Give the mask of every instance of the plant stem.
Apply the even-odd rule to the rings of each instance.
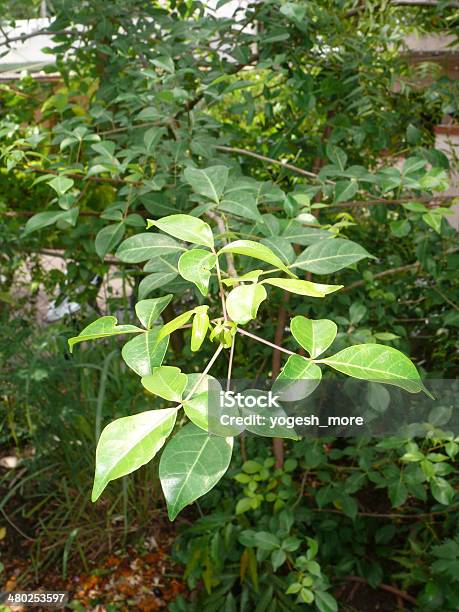
[[[212,367],[219,355],[223,349],[223,345],[220,344],[204,370],[190,392],[185,398],[184,401],[186,401],[192,396]],[[176,408],[179,408],[183,405],[181,404]]]
[[[235,348],[236,336],[234,336],[230,351],[229,363],[228,367],[227,380],[226,390],[229,391],[230,389],[232,370],[233,361]]]
[[[216,259],[216,269],[218,281],[221,300],[224,320],[226,322],[228,319],[226,308],[225,295],[223,285],[222,283],[221,272],[219,264],[218,256],[214,248],[213,251],[214,255],[215,253]]]
[[[250,337],[257,341],[265,344],[276,350],[283,352],[290,355],[296,355],[296,353],[264,339],[258,336],[247,331],[237,327],[237,331],[243,335]]]

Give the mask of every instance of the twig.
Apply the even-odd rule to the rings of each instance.
[[[317,179],[318,175],[314,173],[295,166],[291,164],[270,158],[252,151],[234,147],[230,147],[217,144],[216,149],[223,152],[240,154],[248,156],[270,164],[277,165],[307,177]],[[325,182],[331,184],[335,184],[334,181],[326,180]]]
[[[417,599],[408,593],[390,585],[380,583],[377,588],[383,590],[392,594],[410,603],[415,604],[417,603]],[[335,580],[346,580],[352,582],[363,584],[370,586],[365,578],[358,576],[350,575],[345,576],[341,577],[337,576],[332,578]]]
[[[272,348],[290,355],[295,355],[296,353],[277,345],[258,336],[238,327],[236,331],[243,335],[247,336]]]
[[[229,362],[228,366],[226,391],[230,391],[231,382],[232,370],[233,362],[235,347],[236,340],[236,336],[234,336],[233,339],[230,351]]]
[[[220,344],[204,370],[201,375],[192,389],[183,401],[187,401],[193,394],[199,386],[205,377],[212,367],[219,355],[223,349],[223,345]],[[183,404],[179,404],[178,408],[179,407]]]
[[[432,289],[442,297],[445,301],[446,302],[456,310],[459,311],[459,306],[451,300],[438,288],[434,286],[432,286]]]
[[[218,227],[221,234],[224,235],[227,230],[225,226],[224,220],[218,215],[211,211],[207,211],[205,214],[212,220],[216,223]],[[238,276],[234,263],[234,258],[232,253],[225,253],[226,260],[227,264],[227,269],[229,276],[234,277]],[[225,245],[229,242],[225,239],[222,239]]]
[[[46,30],[40,30],[26,34],[26,33],[13,37],[8,37],[4,31],[2,32],[6,40],[0,41],[0,46],[7,46],[14,42],[20,41],[23,42],[28,39],[39,36],[58,36],[66,34],[67,35],[74,35],[77,31],[60,30],[56,31]]]
[[[214,255],[215,253],[216,259],[216,270],[219,287],[219,290],[221,299],[223,315],[225,322],[226,320],[227,322],[228,318],[226,307],[225,296],[223,285],[222,283],[221,272],[219,264],[218,256],[214,248],[213,251]]]
[[[285,292],[283,294],[283,302],[279,310],[277,323],[274,338],[276,346],[280,347],[283,339],[287,316],[287,312],[286,305],[289,299],[289,293]],[[284,462],[284,442],[282,438],[276,437],[272,441],[275,460],[275,467],[282,470]],[[275,380],[279,374],[281,367],[281,351],[277,348],[273,350],[272,361],[272,379]]]
[[[373,275],[373,279],[381,278],[392,275],[410,271],[415,271],[421,266],[420,262],[415,262],[415,263],[404,266],[399,267],[386,270]],[[367,281],[363,279],[354,282],[343,288],[341,292],[347,292],[355,288],[365,285]]]

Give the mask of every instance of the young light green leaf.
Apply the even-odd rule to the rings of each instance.
[[[323,240],[312,245],[303,251],[296,260],[295,266],[313,273],[320,274],[329,274],[346,267],[365,258],[374,258],[361,246],[351,241],[338,238],[330,240]]]
[[[131,473],[150,461],[164,444],[165,440],[171,432],[175,423],[177,412],[177,408],[169,409],[148,411],[115,420],[105,427],[98,442],[96,453],[96,468],[93,489],[91,498],[93,502],[97,500],[109,482],[113,480]]]
[[[181,429],[170,441],[162,454],[159,469],[159,474],[168,509],[169,520],[174,520],[182,509],[212,489],[227,471],[231,458],[233,443],[233,438],[229,437],[225,438],[209,434],[191,423]]]
[[[175,279],[179,275],[173,271],[160,271],[162,272],[153,273],[148,275],[140,282],[138,291],[140,300],[144,298],[154,290],[163,287]]]
[[[416,393],[425,389],[416,368],[409,358],[399,351],[391,347],[377,344],[362,344],[349,347],[328,358],[323,359],[320,361],[345,374],[355,378],[395,385],[411,393]]]
[[[187,383],[187,375],[181,372],[179,368],[172,366],[162,366],[154,368],[152,374],[142,377],[141,382],[144,387],[150,392],[167,400],[180,402]]]
[[[194,314],[195,310],[193,309],[179,315],[170,321],[165,324],[161,329],[160,333],[158,337],[158,341],[159,341],[172,333],[184,325],[187,324],[193,314]]]
[[[291,355],[288,359],[284,367],[274,383],[273,388],[273,393],[280,396],[280,401],[285,401],[289,402],[296,401],[303,399],[308,396],[314,391],[321,381],[322,375],[320,367],[314,363],[298,355]]]
[[[225,188],[228,178],[228,167],[219,165],[221,166],[214,166],[204,169],[198,169],[189,167],[185,169],[184,174],[185,179],[191,186],[196,193],[207,197],[218,204]]]
[[[167,306],[170,302],[173,296],[171,293],[162,297],[150,299],[142,300],[136,303],[135,308],[136,315],[142,324],[146,329],[150,329],[161,313]]]
[[[194,352],[198,351],[202,344],[206,336],[209,326],[208,306],[206,305],[194,308],[196,313],[193,319],[192,327],[191,344],[191,350]]]
[[[178,270],[183,278],[192,282],[197,286],[202,295],[207,296],[212,268],[215,266],[217,258],[213,253],[200,249],[192,249],[182,254],[178,263]]]
[[[225,245],[218,253],[218,255],[225,253],[234,253],[252,257],[270,264],[282,270],[291,276],[296,277],[285,265],[280,258],[275,255],[269,248],[264,245],[254,241],[248,240],[238,240]]]
[[[226,301],[226,305],[229,317],[237,323],[244,324],[256,317],[258,309],[261,303],[266,299],[267,295],[265,288],[260,284],[253,284],[236,287],[228,294]]]
[[[168,346],[168,338],[165,338],[158,343],[157,338],[161,327],[156,328],[138,335],[123,346],[122,352],[122,356],[126,364],[135,372],[140,376],[147,376],[152,374],[154,368],[161,366]]]
[[[250,281],[257,282],[259,277],[264,271],[258,268],[257,270],[253,270],[241,276],[237,277],[231,277],[226,279],[222,279],[222,283],[226,286],[230,287],[243,281]]]
[[[141,233],[130,237],[123,241],[117,250],[116,255],[121,261],[129,263],[137,263],[146,261],[154,257],[167,255],[186,250],[179,243],[172,238],[159,234],[145,233]]]
[[[334,340],[337,334],[337,327],[334,322],[326,319],[315,320],[309,319],[303,316],[296,316],[291,321],[291,331],[293,336],[302,347],[307,350],[311,358],[316,358],[328,348]]]
[[[121,223],[112,224],[104,227],[98,233],[95,240],[95,249],[100,258],[103,260],[106,254],[112,251],[119,243],[122,239],[125,233],[125,224],[121,222]]]
[[[255,195],[246,191],[232,191],[224,196],[218,207],[220,210],[239,217],[255,221],[260,221],[262,217],[257,207],[257,201]]]
[[[344,285],[329,285],[319,284],[308,281],[295,279],[273,278],[267,278],[261,282],[263,283],[272,285],[293,293],[313,297],[322,298],[329,294],[341,289]]]
[[[142,332],[143,330],[133,325],[117,325],[117,319],[113,316],[103,316],[90,324],[80,332],[78,336],[70,338],[68,341],[70,352],[73,352],[73,346],[78,343],[90,340],[123,334],[138,333]]]
[[[69,190],[74,185],[74,181],[64,176],[57,176],[48,182],[48,185],[60,196]]]
[[[212,231],[209,225],[200,219],[189,215],[181,214],[175,214],[156,220],[147,219],[147,228],[155,226],[164,232],[174,237],[187,242],[212,248],[214,247],[214,241]]]

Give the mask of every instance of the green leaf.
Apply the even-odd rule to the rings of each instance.
[[[338,612],[338,605],[336,599],[329,593],[325,591],[314,590],[315,598],[315,604],[319,612]]]
[[[281,259],[274,254],[269,248],[262,244],[249,240],[239,240],[230,243],[222,248],[218,253],[218,255],[225,253],[234,253],[252,257],[270,264],[282,270],[291,276],[295,277],[284,264]]]
[[[267,247],[284,262],[285,265],[290,265],[295,261],[296,257],[295,252],[291,244],[285,239],[280,236],[274,236],[270,237],[261,239],[260,243],[265,245]]]
[[[164,444],[166,439],[173,429],[177,414],[177,409],[169,409],[148,411],[115,420],[103,430],[98,443],[96,453],[96,469],[91,500],[95,503],[109,482],[115,479],[131,473],[150,461]]]
[[[159,272],[150,274],[143,278],[139,285],[139,297],[141,301],[150,293],[154,290],[163,287],[176,278],[179,275],[173,271],[163,271]]]
[[[173,74],[175,70],[174,65],[174,63],[171,57],[167,56],[161,56],[154,58],[151,60],[154,65],[167,72],[171,74]]]
[[[326,148],[326,154],[330,161],[341,170],[344,170],[346,165],[347,159],[347,155],[343,149],[330,143],[327,143]]]
[[[123,346],[122,352],[122,356],[126,364],[135,372],[140,376],[146,376],[152,374],[154,368],[161,366],[168,346],[168,337],[158,343],[157,339],[160,330],[160,326],[151,330],[138,335]]]
[[[141,382],[144,387],[150,392],[167,400],[180,402],[187,383],[187,375],[181,372],[179,368],[172,366],[161,366],[153,369],[152,374],[142,377]]]
[[[209,375],[202,376],[202,374],[196,373],[188,375],[187,386],[185,392],[185,398],[183,405],[184,410],[189,419],[197,426],[208,432],[209,426],[208,395],[209,380],[211,380],[216,389],[221,388],[217,380]],[[199,381],[198,387],[196,386]]]
[[[236,287],[228,294],[226,301],[227,312],[230,318],[237,323],[244,324],[256,317],[260,304],[266,299],[267,295],[265,288],[259,284],[253,284]]]
[[[196,313],[193,319],[192,327],[191,344],[191,349],[194,353],[199,350],[206,336],[209,326],[209,317],[207,311],[209,307],[206,305],[202,306],[196,307],[195,311]]]
[[[28,220],[25,226],[24,233],[26,235],[59,222],[65,222],[72,226],[74,226],[78,217],[79,209],[77,208],[73,208],[65,211],[61,210],[41,212],[36,214]]]
[[[245,427],[228,424],[223,425],[219,419],[222,414],[232,417],[239,417],[240,414],[236,405],[220,407],[220,393],[222,389],[219,381],[210,375],[206,375],[202,378],[202,374],[189,374],[187,386],[185,390],[183,404],[184,410],[189,419],[197,426],[206,431],[210,430],[212,434],[225,437],[239,435]],[[209,410],[209,398],[212,404]],[[214,402],[218,402],[217,406]]]
[[[328,348],[334,340],[337,334],[337,327],[334,322],[326,319],[315,320],[309,319],[303,316],[296,316],[291,321],[291,330],[292,334],[299,344],[306,350],[312,358],[316,358]]]
[[[322,375],[320,367],[314,363],[298,355],[291,355],[273,385],[273,393],[280,396],[280,401],[297,401],[306,397],[313,393],[321,381]]]
[[[214,247],[214,241],[212,231],[209,225],[200,219],[189,215],[179,214],[175,214],[164,217],[158,220],[147,219],[147,228],[155,226],[164,232],[184,241],[212,248]]]
[[[49,183],[47,184],[60,196],[69,190],[74,185],[74,181],[64,176],[58,176],[47,182]]]
[[[187,280],[194,283],[198,288],[202,295],[206,296],[208,292],[211,271],[214,267],[217,259],[216,255],[207,251],[200,249],[192,249],[182,254],[178,263],[178,269],[182,277]]]
[[[329,294],[341,289],[344,285],[329,285],[319,284],[308,281],[295,279],[273,278],[268,278],[262,281],[263,284],[269,284],[280,288],[292,293],[313,297],[322,298]]]
[[[136,315],[142,324],[146,329],[150,329],[161,313],[170,302],[173,296],[171,293],[162,297],[150,299],[142,300],[136,303],[135,308]]]
[[[280,547],[280,542],[277,536],[271,532],[263,531],[255,532],[254,539],[255,546],[263,550],[270,551]]]
[[[354,197],[358,190],[358,183],[354,180],[341,180],[336,183],[335,188],[335,203],[347,201]]]
[[[191,423],[181,429],[171,440],[166,447],[162,455],[159,468],[159,472],[162,488],[166,499],[170,521],[174,520],[182,509],[212,489],[227,471],[231,458],[233,443],[233,438],[227,438],[211,435]]]
[[[158,337],[158,341],[180,328],[184,325],[187,324],[193,314],[194,314],[195,310],[193,309],[179,315],[167,323],[162,327],[160,333]]]
[[[422,220],[439,234],[441,234],[442,215],[436,214],[433,212],[429,212],[422,215]]]
[[[393,507],[397,507],[402,505],[406,500],[408,496],[408,491],[403,481],[399,479],[394,482],[390,483],[388,487],[388,492],[391,503]]]
[[[169,237],[160,234],[144,233],[140,233],[126,239],[118,248],[116,255],[121,261],[129,263],[139,263],[150,259],[154,257],[162,256],[186,250],[178,242]]]
[[[184,172],[185,179],[191,186],[196,193],[207,197],[218,204],[223,193],[228,179],[228,168],[225,166],[214,166],[204,169],[186,168]]]
[[[365,258],[374,258],[363,247],[351,241],[338,238],[331,240],[326,240],[313,244],[302,252],[295,262],[295,266],[313,273],[322,274],[329,274],[353,264]]]
[[[238,216],[249,220],[260,221],[262,217],[258,210],[256,197],[252,193],[245,191],[232,191],[232,192],[224,196],[218,207],[219,209],[232,215]]]
[[[125,227],[124,223],[118,223],[109,225],[101,229],[98,233],[95,240],[95,249],[100,258],[103,260],[106,254],[112,251],[122,239],[125,233]]]
[[[361,379],[395,385],[411,393],[416,393],[425,389],[416,368],[409,358],[399,351],[391,347],[377,344],[362,344],[349,347],[328,358],[323,359],[320,361],[349,376]]]
[[[445,479],[440,477],[437,477],[432,479],[430,484],[431,488],[431,492],[433,496],[440,504],[448,506],[452,504],[455,494],[455,492],[453,488]]]
[[[68,341],[70,352],[72,352],[75,344],[86,341],[116,335],[142,332],[143,330],[133,325],[117,325],[117,319],[113,316],[103,316],[90,324],[80,332],[78,336],[70,338]]]
[[[334,234],[326,230],[318,229],[304,226],[293,219],[288,224],[282,232],[282,237],[295,244],[306,246],[311,245],[319,241],[333,238]]]

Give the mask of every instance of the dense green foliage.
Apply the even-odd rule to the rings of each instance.
[[[171,609],[287,610],[311,606],[321,612],[337,610],[337,582],[362,579],[372,587],[397,583],[400,600],[424,609],[455,610],[459,600],[456,502],[458,440],[445,430],[442,410],[431,412],[431,428],[425,438],[281,440],[238,436],[239,431],[208,436],[207,385],[210,379],[311,380],[310,394],[322,378],[342,375],[393,384],[411,393],[423,392],[423,378],[454,378],[457,372],[458,282],[457,232],[448,224],[448,158],[433,147],[432,127],[446,114],[457,116],[457,85],[428,64],[411,66],[402,46],[408,32],[452,31],[458,15],[448,5],[413,7],[346,2],[257,2],[230,18],[215,18],[200,2],[96,1],[54,0],[51,26],[59,80],[39,81],[27,76],[4,86],[0,130],[2,141],[1,314],[4,324],[0,357],[5,366],[5,440],[35,447],[34,470],[56,470],[76,488],[89,526],[101,508],[106,512],[106,533],[117,533],[109,518],[121,504],[126,538],[130,519],[140,528],[160,503],[158,472],[171,520],[194,501],[203,516],[181,534],[174,548],[191,590],[203,584],[193,601],[178,600]],[[58,299],[79,302],[79,312],[58,325],[29,334],[35,312],[33,298],[41,284]],[[47,523],[63,553],[65,572],[71,549],[85,559],[82,522],[68,534],[64,517],[56,515]],[[44,478],[39,494],[69,512],[66,485],[55,491]],[[66,271],[41,269],[43,254],[65,258]],[[89,506],[91,457],[98,442],[92,498],[98,505]],[[120,280],[123,295],[109,294],[108,280]],[[21,289],[20,277],[25,264],[31,273]]]

